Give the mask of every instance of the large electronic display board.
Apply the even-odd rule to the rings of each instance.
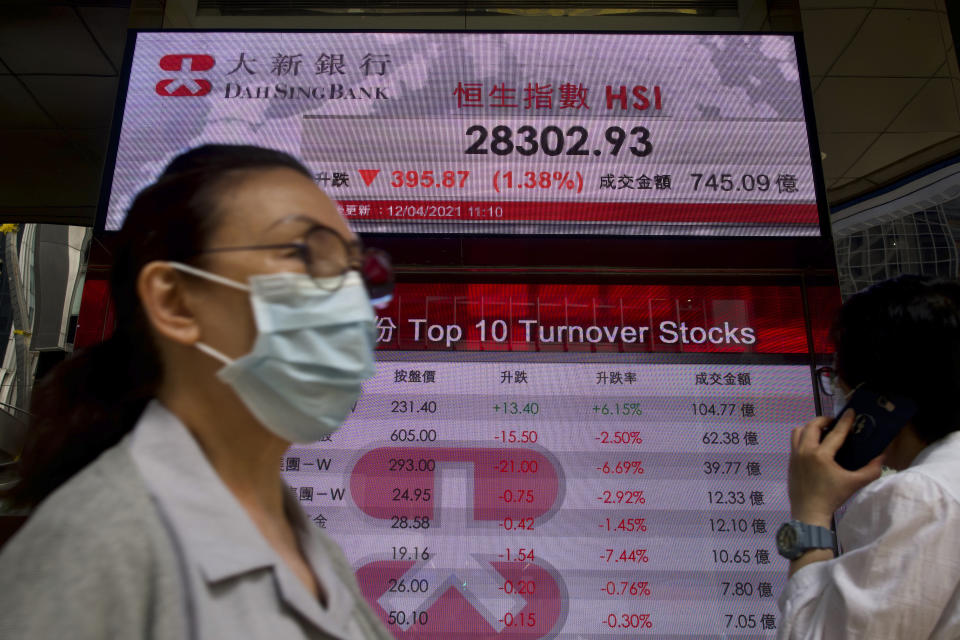
[[[818,212],[823,203],[795,36],[771,34],[663,34],[362,32],[163,32],[132,32],[99,230],[119,230],[133,194],[154,180],[172,156],[205,142],[251,143],[286,150],[299,157],[357,231],[395,251],[399,269],[396,296],[377,316],[378,365],[345,426],[325,441],[290,448],[280,470],[314,524],[341,544],[372,607],[399,639],[773,638],[780,623],[776,600],[786,582],[788,563],[776,553],[773,532],[789,515],[785,481],[791,429],[818,413],[813,366],[828,349],[825,326],[838,298]],[[86,286],[80,329],[112,325],[104,280]]]
[[[115,160],[99,223],[107,230],[118,230],[133,194],[152,181],[174,155],[204,142],[250,143],[284,149],[303,159],[318,182],[339,204],[359,232],[395,233],[573,234],[727,236],[819,236],[818,191],[795,36],[766,34],[448,33],[442,32],[134,32],[127,66]]]
[[[394,302],[378,316],[378,367],[346,424],[325,442],[290,448],[280,466],[312,521],[340,543],[354,566],[365,597],[398,638],[773,638],[780,620],[775,601],[786,582],[788,564],[775,550],[773,532],[790,515],[785,486],[790,430],[815,415],[809,353],[825,347],[823,330],[807,331],[801,286],[609,285],[603,284],[401,284]]]

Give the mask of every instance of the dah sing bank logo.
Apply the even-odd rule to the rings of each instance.
[[[214,67],[215,61],[212,56],[205,54],[170,54],[162,57],[159,62],[159,66],[163,71],[183,72],[185,76],[176,78],[165,78],[158,81],[155,87],[155,92],[159,95],[165,97],[198,97],[206,95],[212,90],[212,84],[208,79],[192,77],[191,73],[208,71]]]

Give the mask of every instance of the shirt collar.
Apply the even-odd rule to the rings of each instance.
[[[205,581],[215,583],[258,569],[273,568],[280,597],[314,623],[328,630],[343,632],[348,622],[352,608],[349,592],[336,574],[331,562],[299,505],[288,490],[284,491],[284,507],[310,563],[327,596],[327,606],[324,610],[269,545],[241,505],[215,472],[194,437],[180,420],[157,400],[153,400],[146,407],[132,434],[131,453],[150,492],[154,496],[190,562],[198,565]]]
[[[954,431],[927,446],[917,455],[910,465],[912,467],[925,463],[937,461],[943,459],[954,464],[960,455],[960,431]]]

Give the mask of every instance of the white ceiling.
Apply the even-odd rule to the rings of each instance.
[[[943,0],[801,0],[791,8],[781,0],[740,0],[740,18],[718,18],[591,16],[499,17],[486,28],[574,28],[763,30],[803,27],[829,202],[836,204],[873,190],[960,151],[960,73]],[[260,28],[316,27],[311,18],[196,16],[194,0],[134,0],[132,9],[122,0],[89,0],[74,2],[16,2],[0,5],[0,150],[0,176],[0,219],[23,220],[41,215],[64,222],[91,221],[96,206],[127,27],[231,27],[256,25]],[[336,25],[346,20],[372,28],[382,25],[343,16]],[[397,26],[397,17],[384,18]]]
[[[34,3],[0,8],[0,149],[0,175],[4,176],[0,190],[0,215],[6,220],[20,220],[38,216],[61,221],[92,220],[99,193],[100,176],[105,156],[130,10],[125,7],[63,6]]]
[[[868,192],[960,150],[960,77],[944,0],[801,0],[800,5],[821,151],[826,154],[823,166],[829,201],[834,204]]]

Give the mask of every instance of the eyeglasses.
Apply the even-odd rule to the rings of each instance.
[[[261,245],[209,248],[199,253],[260,250],[290,250],[289,256],[298,258],[304,263],[307,273],[317,280],[317,286],[331,292],[339,289],[350,271],[360,272],[371,300],[376,304],[386,304],[392,294],[394,285],[393,268],[388,254],[378,249],[364,249],[359,242],[349,242],[334,230],[320,225],[314,225],[306,232],[303,242]]]
[[[815,372],[821,393],[827,396],[834,396],[838,387],[838,380],[836,370],[830,366],[824,366],[819,368]]]

